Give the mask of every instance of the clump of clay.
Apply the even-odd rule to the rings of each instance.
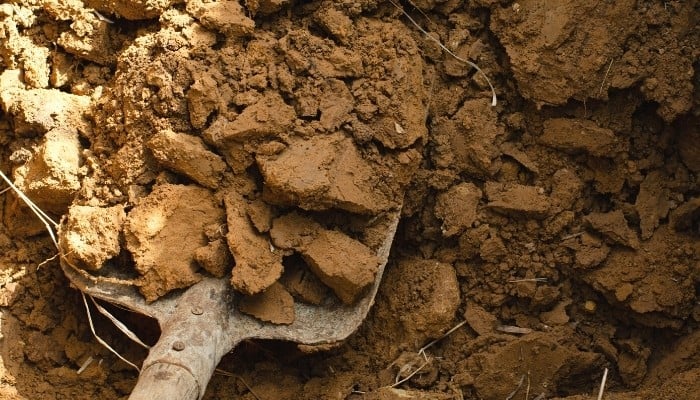
[[[163,166],[188,177],[203,186],[214,189],[219,185],[223,173],[226,169],[226,165],[219,156],[207,149],[201,139],[197,137],[168,130],[163,130],[154,135],[147,144],[153,155]]]
[[[442,228],[442,232],[444,236],[448,237],[456,235],[471,227],[477,218],[477,206],[482,196],[482,191],[472,183],[462,183],[451,188],[437,197],[435,212],[437,217],[443,221]]]
[[[545,121],[543,135],[539,137],[540,142],[548,146],[570,153],[583,152],[600,157],[608,157],[615,154],[616,151],[620,151],[619,146],[619,141],[611,130],[599,127],[595,122],[589,120],[557,118]]]
[[[126,239],[127,248],[132,254],[137,271],[142,275],[140,279],[140,290],[148,302],[153,301],[174,289],[187,287],[201,280],[201,275],[196,272],[195,251],[208,243],[204,232],[206,227],[215,224],[221,224],[223,219],[223,210],[208,190],[197,186],[163,184],[156,187],[129,212],[124,230]]]
[[[54,129],[76,129],[80,131],[87,131],[89,125],[84,117],[91,103],[89,96],[81,96],[67,93],[54,89],[38,89],[24,90],[19,77],[21,71],[13,70],[6,70],[0,76],[0,104],[5,112],[11,116],[14,126],[14,130],[17,134],[28,136],[44,133]]]
[[[546,217],[550,208],[550,199],[545,195],[541,189],[533,186],[528,186],[517,184],[504,184],[493,182],[488,182],[485,186],[485,191],[486,195],[489,200],[487,207],[499,212],[510,215],[527,217],[541,219]]]
[[[70,208],[64,224],[59,234],[62,253],[67,261],[78,267],[91,270],[99,270],[106,261],[119,254],[121,248],[120,243],[120,235],[126,216],[123,206],[119,205],[111,207],[99,207],[74,205]]]
[[[276,282],[281,275],[283,269],[281,252],[275,250],[271,245],[267,237],[257,232],[249,218],[246,210],[248,203],[238,194],[230,193],[225,199],[226,212],[228,228],[227,241],[236,263],[232,273],[231,284],[237,290],[247,295],[252,295],[262,292]]]
[[[223,278],[230,269],[233,264],[233,262],[226,243],[221,239],[217,239],[195,250],[194,258],[199,264],[204,269],[212,275],[218,278]]]
[[[385,193],[379,192],[374,188],[381,186],[377,173],[367,161],[363,159],[353,141],[341,134],[315,136],[308,140],[295,140],[281,154],[270,156],[258,156],[257,161],[264,178],[264,199],[274,204],[285,205],[295,205],[308,210],[320,210],[332,208],[338,208],[356,213],[375,214],[390,208],[392,203]]]
[[[599,232],[612,241],[619,244],[635,249],[639,248],[639,240],[636,233],[628,225],[622,211],[618,210],[607,213],[591,213],[584,218],[584,222],[593,229]]]
[[[342,301],[347,304],[352,304],[369,285],[373,282],[379,266],[379,261],[377,257],[369,247],[339,231],[325,229],[312,220],[297,213],[291,213],[274,220],[271,232],[272,239],[276,246],[286,249],[292,249],[300,253],[311,269],[325,285],[331,288]],[[348,262],[348,254],[352,254],[352,261]]]
[[[80,188],[80,183],[78,175],[81,162],[81,154],[82,148],[78,139],[78,134],[74,130],[58,128],[50,131],[44,137],[43,143],[30,161],[15,170],[15,185],[35,202],[42,209],[60,214],[66,210],[73,200],[74,195]]]
[[[263,321],[279,324],[291,324],[295,320],[294,303],[292,295],[279,283],[275,283],[262,292],[252,296],[247,296],[243,298],[239,304],[240,311],[253,316]]]

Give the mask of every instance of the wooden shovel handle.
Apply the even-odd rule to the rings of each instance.
[[[138,381],[129,398],[131,400],[154,400],[158,399],[179,400],[194,400],[202,398],[212,375],[221,358],[240,342],[240,338],[231,337],[229,316],[231,312],[226,293],[226,285],[218,285],[201,282],[185,291],[179,301],[177,306],[170,316],[161,322],[162,334],[156,345],[151,348],[142,368]]]
[[[148,367],[141,372],[138,381],[129,398],[131,400],[144,400],[167,399],[194,400],[199,399],[201,390],[197,381],[193,374],[187,369],[177,365],[165,363],[156,363]]]

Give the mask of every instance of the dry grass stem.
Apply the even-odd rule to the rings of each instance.
[[[523,374],[520,379],[518,384],[514,391],[513,391],[507,396],[505,400],[511,400],[517,393],[520,390],[524,383],[525,382],[526,374]]]
[[[529,397],[531,386],[530,371],[528,371],[527,376],[527,384],[526,391],[525,400],[528,400],[529,398]]]
[[[466,320],[459,323],[453,327],[440,337],[432,341],[420,349],[418,352],[419,355],[423,355],[425,358],[425,351],[446,337],[450,335],[458,329],[463,326],[468,322]]]
[[[225,376],[240,380],[240,381],[253,396],[253,397],[258,400],[262,400],[261,399],[252,389],[242,377],[233,373],[217,368],[216,367],[215,372],[216,373]]]
[[[603,378],[602,376],[601,384],[599,390],[598,397],[597,395],[597,400],[602,400],[604,392],[606,382],[608,373],[608,368],[605,368],[604,371]]]
[[[13,183],[1,170],[0,172],[0,176],[17,195],[35,214],[43,223],[53,242],[56,248],[60,250],[54,229],[58,230],[58,224],[54,221],[30,199],[20,190]]]
[[[106,317],[123,333],[133,341],[146,349],[150,349],[151,347],[143,342],[136,334],[127,327],[124,323],[120,321],[115,317],[107,310],[96,302],[92,296],[89,296],[92,302],[100,313]]]
[[[525,278],[521,279],[515,279],[507,281],[510,283],[532,282],[541,282],[545,283],[549,280],[546,278]]]
[[[43,266],[59,257],[61,254],[59,253],[43,261],[37,265],[37,269],[39,269]]]
[[[88,303],[84,292],[81,292],[82,297],[86,312],[90,328],[93,335],[97,341],[120,359],[126,363],[130,366],[134,368],[140,373],[140,368],[122,356],[101,338],[96,333]]]
[[[492,97],[491,106],[497,106],[497,97],[495,89],[488,77],[478,65],[468,60],[458,56],[437,39],[432,36],[415,21],[400,5],[393,0],[390,0],[391,3],[422,33],[429,39],[433,41],[444,51],[457,60],[470,66],[473,68],[484,77],[490,88],[492,93]]]
[[[575,233],[572,234],[568,235],[567,235],[561,238],[561,241],[564,241],[581,236],[585,233],[583,232],[579,232]]]
[[[614,59],[611,58],[611,59],[606,72],[602,81],[599,90],[598,95],[599,97],[602,93],[606,79],[607,79],[610,71],[613,64]]]
[[[425,361],[417,368],[404,378],[399,380],[399,378],[402,372],[405,372],[403,368],[398,372],[396,378],[395,383],[391,385],[391,389],[392,388],[396,387],[409,380],[429,364],[433,360],[424,354],[423,354]]]
[[[11,187],[7,187],[7,188],[0,190],[0,195],[5,194],[3,193],[7,192],[12,189]]]

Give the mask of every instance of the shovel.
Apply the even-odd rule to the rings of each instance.
[[[98,279],[63,262],[60,266],[72,284],[84,293],[153,318],[158,321],[162,332],[158,341],[151,349],[142,366],[140,375],[129,399],[136,400],[171,399],[178,400],[202,399],[208,383],[218,363],[224,355],[234,349],[244,339],[268,339],[285,340],[309,345],[333,343],[344,340],[360,326],[372,305],[387,262],[400,215],[400,209],[382,214],[373,228],[379,227],[381,238],[375,251],[380,263],[374,282],[354,305],[348,306],[335,299],[319,306],[295,302],[295,321],[289,325],[278,325],[262,322],[239,311],[236,306],[238,294],[233,291],[227,279],[205,278],[187,289],[170,294],[148,305],[134,285],[120,284]],[[352,255],[348,255],[348,260],[352,260]]]

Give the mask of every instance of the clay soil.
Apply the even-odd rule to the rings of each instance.
[[[93,275],[112,275],[135,284],[150,302],[211,276],[226,279],[243,300],[240,308],[266,323],[287,324],[294,320],[292,302],[322,303],[332,297],[352,306],[375,277],[377,240],[370,233],[378,216],[401,207],[401,220],[375,305],[358,332],[335,346],[312,347],[273,341],[247,341],[225,356],[207,388],[204,399],[595,399],[604,371],[608,370],[605,399],[698,399],[700,392],[700,9],[698,1],[506,1],[419,0],[393,4],[389,1],[189,0],[3,0],[0,9],[0,166],[21,190],[61,225],[59,237],[65,260]],[[0,187],[0,399],[115,399],[128,397],[139,374],[94,339],[81,295],[65,279],[45,227],[4,183]],[[127,359],[139,365],[147,354],[89,304],[96,333]],[[151,319],[102,303],[149,344],[157,342],[160,327]],[[486,78],[456,57],[476,62],[492,82],[499,99],[494,107]],[[436,38],[457,57],[445,53]]]

